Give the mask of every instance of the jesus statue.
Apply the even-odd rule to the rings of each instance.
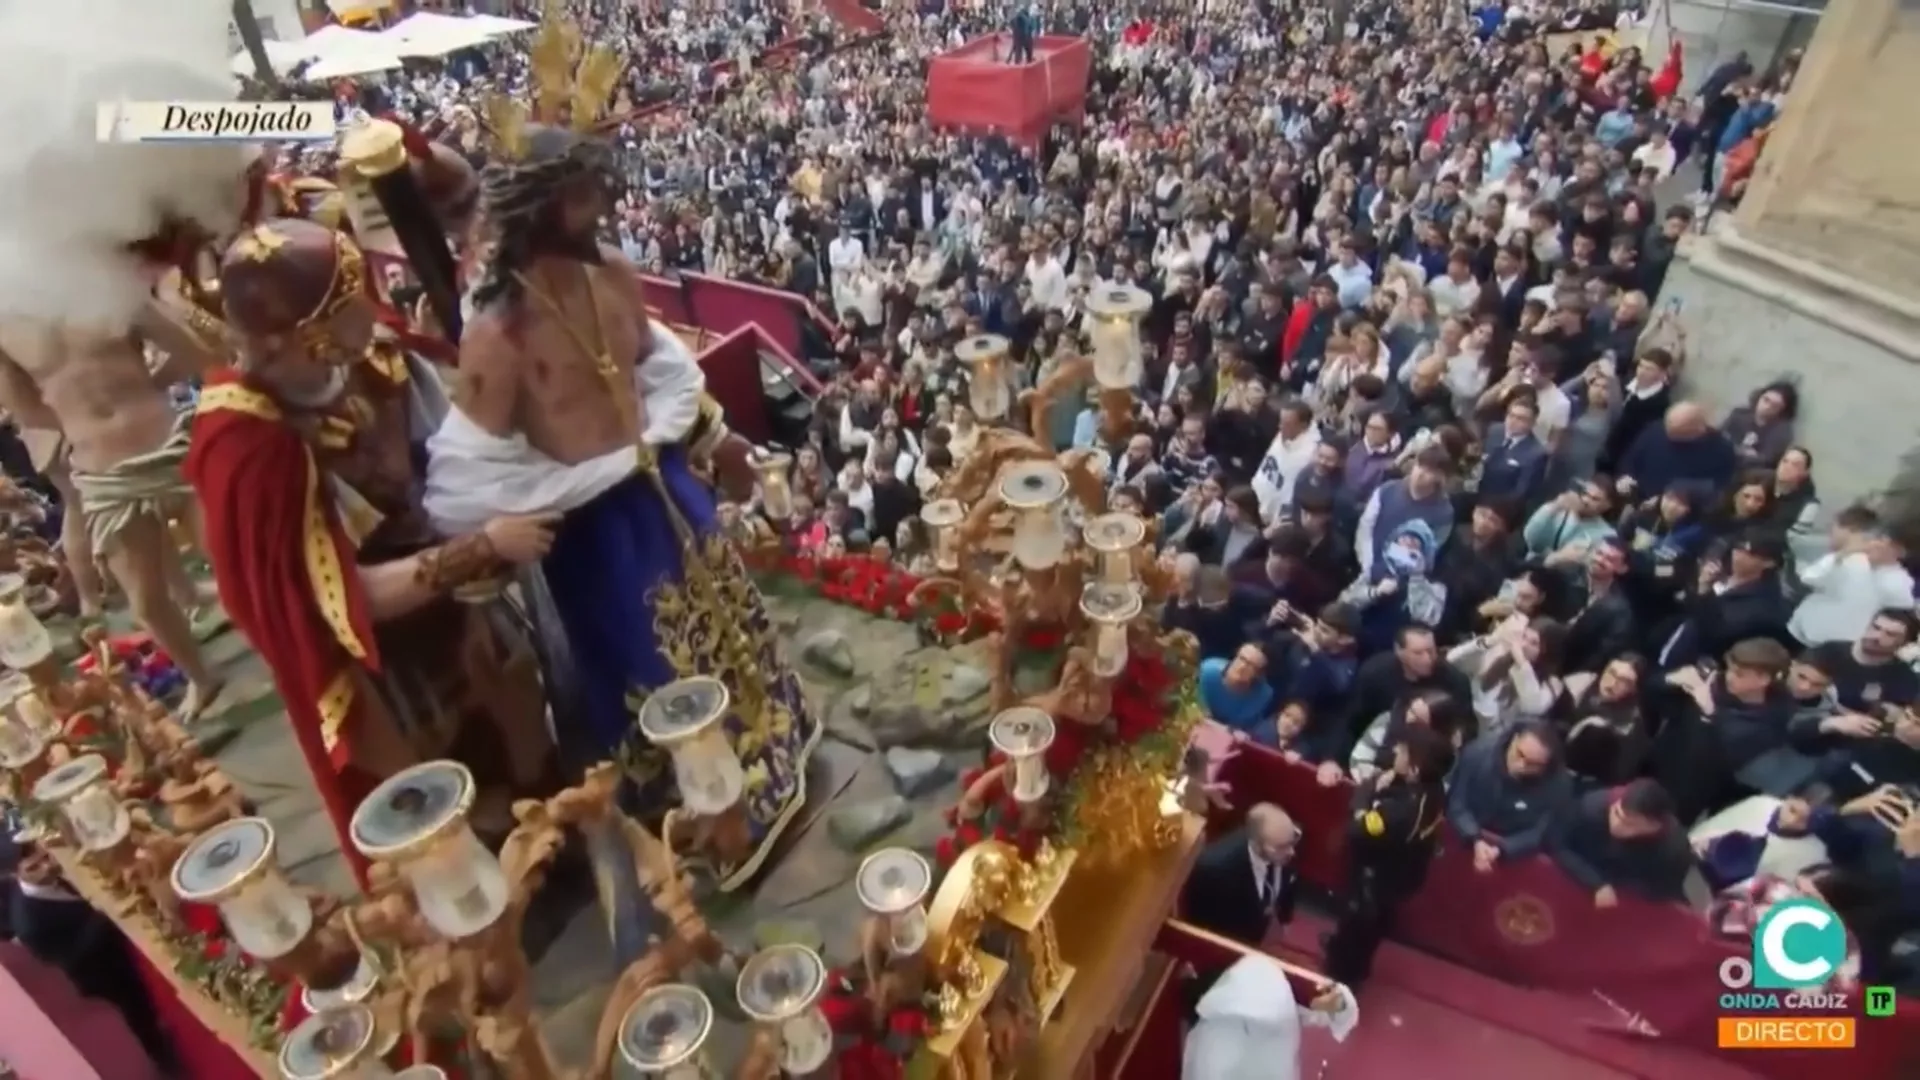
[[[537,88],[533,97],[571,115],[515,118],[496,102],[494,159],[482,173],[483,209],[498,241],[475,292],[452,393],[453,411],[430,443],[426,506],[441,530],[462,530],[503,513],[563,514],[540,574],[564,635],[578,692],[555,706],[556,738],[578,763],[619,759],[640,786],[644,811],[664,808],[671,772],[636,729],[636,709],[648,694],[681,677],[716,676],[731,692],[726,731],[746,774],[745,825],[750,841],[721,859],[719,887],[733,889],[751,877],[803,800],[805,768],[820,731],[776,645],[772,627],[738,552],[718,529],[717,499],[701,468],[702,431],[718,421],[699,368],[683,342],[647,317],[638,269],[597,239],[600,221],[611,211],[612,151],[582,129],[593,119],[589,93],[552,94]],[[567,66],[577,58],[582,86],[598,60],[574,40]]]

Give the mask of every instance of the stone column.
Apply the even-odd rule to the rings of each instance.
[[[1682,306],[1690,354],[1686,377],[1690,392],[1721,408],[1738,404],[1761,385],[1781,377],[1798,377],[1804,401],[1799,437],[1815,454],[1818,483],[1829,513],[1887,485],[1900,455],[1920,438],[1920,264],[1920,143],[1911,134],[1920,128],[1920,4],[1912,0],[1850,0],[1830,7],[1816,33],[1740,209],[1685,249],[1668,278],[1662,298]]]

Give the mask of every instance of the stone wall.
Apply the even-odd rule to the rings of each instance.
[[[1766,383],[1784,377],[1798,379],[1802,404],[1797,437],[1814,454],[1816,482],[1828,514],[1883,489],[1892,478],[1900,455],[1920,443],[1920,371],[1911,355],[1920,333],[1886,329],[1887,313],[1799,266],[1731,237],[1698,240],[1672,267],[1662,297],[1678,304],[1687,330],[1688,359],[1684,378],[1688,393],[1714,407],[1716,418]]]
[[[1738,220],[1746,237],[1899,295],[1920,297],[1920,147],[1912,139],[1915,109],[1920,107],[1920,18],[1894,0],[1854,0],[1831,11],[1822,22]]]

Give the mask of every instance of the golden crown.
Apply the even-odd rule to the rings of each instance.
[[[579,24],[566,16],[565,0],[545,0],[541,25],[529,50],[533,88],[531,104],[503,94],[491,97],[486,104],[488,126],[501,154],[509,160],[520,160],[526,153],[526,127],[531,123],[571,127],[578,132],[594,129],[616,90],[625,61],[609,46],[587,43]]]

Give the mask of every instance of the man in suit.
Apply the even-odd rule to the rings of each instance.
[[[1183,889],[1182,906],[1188,920],[1203,929],[1258,949],[1275,924],[1285,925],[1293,915],[1297,897],[1297,872],[1292,863],[1301,835],[1288,813],[1273,804],[1261,803],[1251,807],[1244,827],[1210,844],[1202,854]]]
[[[1550,454],[1535,431],[1539,408],[1535,399],[1525,395],[1517,395],[1508,402],[1503,424],[1489,435],[1485,443],[1483,471],[1479,490],[1482,495],[1508,498],[1518,505],[1529,505],[1544,481]]]

